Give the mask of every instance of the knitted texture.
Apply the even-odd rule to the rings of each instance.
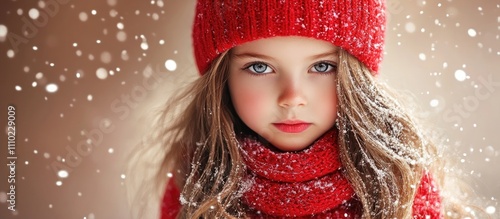
[[[198,0],[192,34],[195,58],[200,74],[204,74],[214,59],[220,54],[240,44],[258,39],[279,36],[302,36],[327,41],[344,49],[357,58],[376,75],[381,61],[382,61],[386,18],[385,11],[385,5],[383,0],[262,0],[253,1],[233,0]]]
[[[270,216],[306,216],[321,213],[337,207],[354,196],[354,191],[345,177],[341,174],[341,166],[338,155],[335,140],[335,131],[330,131],[325,134],[311,146],[307,149],[300,152],[289,152],[285,153],[275,152],[264,146],[256,139],[247,137],[240,141],[243,157],[250,173],[245,181],[252,185],[249,190],[244,193],[243,200],[250,207]]]
[[[441,198],[439,190],[437,186],[428,172],[422,178],[415,197],[412,209],[413,211],[413,219],[437,219],[444,218],[444,214],[442,210],[441,212],[442,207]]]
[[[349,183],[342,173],[342,165],[338,156],[337,133],[334,129],[326,133],[305,150],[294,152],[277,152],[261,143],[253,137],[246,136],[239,138],[241,154],[247,167],[248,173],[240,183],[244,192],[241,201],[249,207],[247,214],[252,218],[279,218],[283,219],[290,218],[316,218],[320,219],[327,218],[361,218],[362,207]],[[425,173],[418,187],[412,208],[412,219],[439,219],[444,217],[439,189],[429,173]],[[176,188],[172,177],[167,184],[161,208],[161,219],[174,219],[180,208],[180,190]]]
[[[181,207],[181,205],[179,201],[180,196],[180,192],[178,188],[176,186],[172,177],[167,184],[165,190],[165,194],[160,208],[161,210],[161,219],[175,219]]]

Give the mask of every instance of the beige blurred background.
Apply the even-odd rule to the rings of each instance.
[[[152,114],[178,86],[196,76],[191,47],[190,34],[194,11],[194,1],[167,0],[135,1],[113,0],[102,1],[52,0],[28,1],[5,0],[0,3],[0,52],[1,90],[0,123],[6,129],[1,135],[0,164],[0,218],[132,218],[125,191],[127,154],[150,131]],[[388,25],[385,61],[382,66],[380,79],[402,92],[412,93],[418,106],[416,110],[426,121],[426,125],[449,146],[446,150],[458,164],[458,171],[468,178],[493,218],[498,218],[499,209],[497,200],[500,196],[499,170],[500,126],[500,0],[409,1],[391,0],[387,4],[390,17]],[[16,212],[8,210],[9,177],[7,136],[8,130],[8,108],[15,105],[16,146],[15,144]],[[81,157],[76,160],[70,157],[76,153]],[[68,172],[58,172],[62,168]]]

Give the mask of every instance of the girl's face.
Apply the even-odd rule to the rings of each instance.
[[[297,151],[307,147],[328,130],[332,128],[337,117],[336,72],[338,60],[338,48],[328,42],[310,38],[290,36],[288,37],[276,37],[257,40],[243,44],[232,49],[228,85],[234,107],[238,115],[247,126],[277,148],[283,151]]]

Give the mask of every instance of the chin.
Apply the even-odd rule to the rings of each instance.
[[[309,147],[311,145],[309,144],[301,144],[293,145],[291,144],[281,145],[277,144],[279,145],[274,145],[274,147],[281,151],[288,152],[298,151],[303,150]]]

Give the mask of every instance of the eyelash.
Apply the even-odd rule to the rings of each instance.
[[[266,66],[268,68],[270,68],[269,65],[264,62],[258,61],[254,62],[252,62],[247,64],[246,66],[241,69],[244,70],[250,74],[254,76],[262,76],[268,74],[266,73],[255,73],[249,69],[251,68],[251,67],[256,65],[258,64],[262,64]]]
[[[337,63],[330,61],[325,61],[327,60],[323,61],[320,61],[316,63],[313,64],[311,68],[319,64],[326,64],[333,68],[334,69],[329,71],[323,72],[311,72],[313,73],[317,73],[322,75],[326,75],[336,73],[337,71]],[[266,63],[261,61],[256,61],[254,62],[249,63],[242,68],[242,70],[244,70],[250,74],[254,76],[263,76],[270,73],[255,73],[248,69],[255,65],[260,64],[266,65],[267,68],[270,68],[269,64]]]
[[[312,68],[315,68],[313,67],[319,64],[326,64],[330,67],[332,67],[332,70],[324,72],[315,72],[313,73],[318,73],[324,75],[332,74],[337,73],[337,63],[330,61],[326,61],[327,60],[323,61],[320,61],[314,64],[313,64]]]

